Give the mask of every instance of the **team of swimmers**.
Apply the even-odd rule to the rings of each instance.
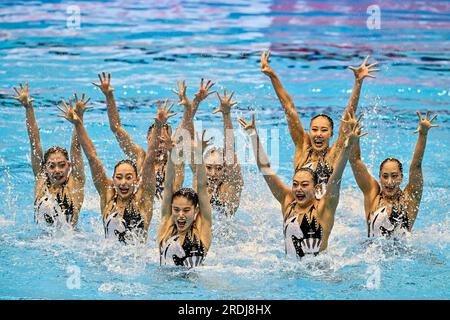
[[[233,216],[238,209],[244,182],[236,153],[231,112],[234,92],[228,95],[225,88],[223,95],[211,88],[216,84],[202,79],[198,91],[192,100],[187,97],[185,81],[179,82],[177,90],[173,90],[184,107],[183,117],[174,133],[168,120],[176,114],[170,111],[175,103],[158,101],[158,108],[153,122],[148,128],[146,149],[136,143],[122,125],[114,97],[110,74],[99,75],[99,83],[93,83],[105,96],[110,127],[127,159],[118,161],[114,168],[112,179],[108,176],[84,124],[84,112],[92,107],[88,106],[90,99],[76,94],[67,102],[62,100],[62,106],[58,106],[62,117],[74,125],[70,153],[63,147],[54,146],[43,152],[28,83],[14,89],[18,95],[13,97],[25,107],[26,124],[31,146],[31,162],[35,180],[35,220],[39,223],[57,226],[68,225],[76,227],[83,202],[85,178],[82,150],[87,158],[95,187],[100,197],[101,214],[106,238],[114,238],[125,244],[146,241],[155,199],[161,202],[161,217],[157,237],[161,265],[197,266],[202,264],[212,241],[212,213]],[[362,132],[361,117],[356,115],[361,88],[365,77],[375,78],[377,62],[367,65],[368,56],[359,67],[348,67],[354,72],[355,82],[348,104],[343,113],[336,141],[330,146],[334,128],[333,119],[324,113],[311,118],[309,132],[303,128],[295,105],[276,74],[269,64],[270,51],[261,55],[261,72],[268,76],[285,112],[290,135],[295,145],[292,186],[285,185],[271,168],[269,159],[259,139],[253,113],[251,122],[238,118],[239,123],[250,138],[257,165],[274,197],[280,204],[283,217],[286,254],[299,258],[308,254],[315,255],[326,249],[333,226],[335,213],[338,204],[342,174],[349,160],[356,181],[364,196],[364,205],[369,237],[397,237],[411,231],[418,213],[423,188],[422,163],[429,129],[437,126],[427,112],[423,119],[419,112],[418,138],[409,172],[409,180],[404,190],[400,188],[403,178],[402,162],[394,158],[386,158],[379,166],[379,182],[371,175],[361,159],[359,139],[367,134]],[[213,114],[222,113],[224,128],[224,147],[211,146],[211,140],[205,140],[205,130],[200,137],[195,130],[193,119],[202,101],[215,92],[220,104]],[[191,188],[183,187],[185,163],[191,167],[193,179]]]

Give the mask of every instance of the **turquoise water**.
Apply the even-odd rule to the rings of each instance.
[[[2,1],[0,8],[0,197],[0,299],[449,299],[449,173],[447,160],[449,152],[450,3],[441,1],[413,2],[383,1],[381,5],[381,30],[368,30],[366,9],[373,1],[344,2],[264,1],[230,1],[212,2],[163,0],[151,5],[145,1],[77,2],[81,13],[80,29],[68,29],[66,9],[74,2],[56,1]],[[347,102],[353,83],[353,75],[345,66],[359,64],[367,54],[380,63],[381,71],[376,79],[366,79],[360,101],[369,135],[362,142],[363,157],[374,174],[381,160],[393,155],[404,162],[406,177],[417,137],[411,133],[417,125],[416,110],[436,112],[439,127],[430,131],[423,167],[425,183],[420,212],[411,235],[399,244],[384,240],[367,241],[361,194],[348,166],[344,174],[341,197],[327,251],[317,257],[296,262],[285,259],[281,216],[278,204],[253,166],[243,165],[245,186],[239,211],[231,222],[215,216],[213,242],[204,267],[189,271],[160,268],[155,240],[160,211],[157,203],[147,245],[126,247],[104,239],[96,192],[87,166],[86,196],[78,231],[63,234],[42,229],[33,222],[33,181],[23,108],[9,98],[19,81],[29,81],[44,149],[56,144],[69,147],[71,125],[57,117],[56,103],[76,92],[85,92],[92,97],[94,108],[85,115],[86,127],[109,174],[116,162],[124,157],[109,128],[103,95],[89,83],[97,80],[97,72],[112,72],[112,83],[123,124],[137,142],[144,146],[147,129],[156,109],[157,98],[177,99],[171,91],[178,80],[186,79],[189,94],[192,98],[202,77],[216,81],[216,87],[234,90],[238,104],[233,115],[235,128],[237,116],[249,117],[254,110],[260,130],[278,129],[279,139],[269,139],[279,150],[270,154],[285,182],[290,183],[294,150],[281,107],[268,79],[259,70],[259,57],[263,49],[272,49],[271,63],[299,108],[303,123],[307,128],[311,115],[328,112],[337,122]],[[218,104],[214,95],[201,105],[197,115],[198,127],[222,130],[221,116],[209,114]],[[80,271],[80,289],[70,286],[73,266]],[[178,108],[179,113],[173,122],[178,124],[182,111]],[[380,282],[371,282],[377,274]]]

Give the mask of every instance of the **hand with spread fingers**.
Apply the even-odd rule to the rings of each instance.
[[[73,106],[72,99],[69,99],[69,107],[66,103],[64,99],[61,100],[64,106],[64,109],[59,106],[56,107],[64,114],[57,116],[67,120],[70,122],[75,125],[78,124],[82,123],[82,121],[80,118],[77,114]]]
[[[20,87],[20,90],[19,90],[15,87],[13,87],[13,88],[17,94],[17,96],[10,97],[18,101],[26,108],[31,106],[31,104],[34,100],[29,97],[29,90],[28,81],[25,85],[25,87],[21,84],[23,83],[19,83]]]
[[[352,109],[350,112],[345,113],[345,117],[340,120],[343,122],[342,126],[344,134],[346,135],[353,130],[354,126],[358,124],[363,115],[364,114],[360,114],[358,118],[356,118],[355,113]]]
[[[372,74],[372,72],[376,72],[380,70],[381,69],[374,68],[372,68],[378,64],[378,62],[373,63],[369,65],[366,65],[370,56],[367,56],[359,67],[357,67],[349,66],[348,69],[351,69],[354,73],[356,80],[361,81],[365,78],[368,77],[372,78],[376,78],[377,77]]]
[[[430,120],[429,117],[429,111],[427,111],[425,116],[426,117],[422,119],[421,114],[420,112],[417,112],[417,115],[419,119],[419,123],[418,127],[414,132],[414,133],[418,133],[422,135],[426,135],[427,134],[429,129],[434,127],[438,127],[440,126],[436,124],[432,124],[432,122],[436,119],[437,115],[434,115]]]
[[[227,98],[227,95],[226,88],[224,88],[224,94],[222,98],[219,93],[219,92],[216,91],[218,97],[220,102],[220,106],[215,110],[211,113],[213,114],[217,114],[215,113],[221,112],[224,114],[229,114],[231,110],[231,107],[237,104],[237,102],[231,102],[232,99],[234,94],[234,90]]]
[[[364,125],[360,125],[359,121],[361,120],[362,114],[356,119],[354,114],[352,113],[353,114],[349,114],[349,120],[341,120],[348,123],[348,129],[346,132],[346,136],[347,138],[345,143],[345,147],[347,147],[353,145],[358,142],[361,137],[366,135],[369,133],[367,132],[361,133],[361,132],[364,127]]]
[[[111,79],[111,75],[109,72],[107,76],[106,77],[106,73],[102,71],[103,79],[99,73],[98,75],[100,82],[101,83],[96,83],[92,82],[93,85],[99,88],[103,92],[105,96],[113,92],[114,90],[114,89],[110,84]]]
[[[195,101],[197,105],[202,101],[215,92],[217,91],[215,90],[210,92],[209,90],[216,84],[211,82],[211,80],[208,80],[205,86],[203,77],[201,80],[200,87],[198,91],[195,95],[194,101]]]
[[[170,136],[166,130],[163,130],[161,134],[160,141],[160,146],[161,146],[165,149],[170,152],[175,146],[175,143],[171,136]]]
[[[187,87],[184,79],[182,82],[178,81],[177,80],[178,91],[174,89],[172,89],[172,92],[176,94],[179,98],[179,102],[178,105],[183,105],[186,107],[190,107],[191,105],[191,103],[188,98],[186,94],[186,91]]]
[[[166,99],[163,106],[162,107],[161,102],[162,101],[158,100],[158,109],[157,114],[154,118],[156,123],[157,123],[162,126],[166,123],[169,118],[174,116],[178,113],[169,113],[174,104],[175,103],[171,103],[167,108],[168,103],[168,99]]]
[[[238,121],[248,135],[251,135],[256,133],[255,118],[254,112],[252,115],[252,121],[250,124],[243,119],[242,118],[238,118]]]
[[[268,50],[266,55],[265,51],[262,52],[261,57],[260,63],[261,65],[261,72],[269,76],[273,75],[274,73],[272,69],[269,64],[270,50]]]
[[[87,106],[87,105],[91,99],[89,96],[85,101],[85,95],[83,92],[81,98],[79,101],[77,93],[74,93],[75,101],[75,106],[74,108],[75,112],[80,119],[82,120],[85,111],[94,108],[91,106]]]
[[[210,142],[211,138],[207,140],[205,137],[206,133],[206,129],[204,129],[201,136],[201,140],[198,132],[196,132],[196,139],[195,144],[193,141],[193,151],[197,154],[202,155],[205,149],[204,146],[207,146],[209,140]]]
[[[208,140],[202,139],[202,150],[205,151],[207,147],[211,146],[212,144],[213,146],[214,137],[210,137],[212,138],[206,139]],[[206,130],[204,130],[203,134],[204,134]]]

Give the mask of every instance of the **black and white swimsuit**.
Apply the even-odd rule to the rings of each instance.
[[[156,186],[155,195],[157,199],[162,199],[164,188],[165,175],[163,169],[162,173],[159,171],[156,172]]]
[[[394,205],[392,206],[392,210],[389,216],[387,208],[388,207],[380,205],[382,197],[381,193],[379,196],[378,209],[371,213],[369,215],[367,223],[368,225],[368,237],[378,237],[383,236],[387,237],[396,236],[402,236],[409,232],[409,220],[407,215],[402,204]]]
[[[131,243],[142,240],[145,233],[144,228],[144,221],[139,213],[134,208],[131,204],[132,200],[131,198],[124,211],[123,216],[121,216],[117,208],[117,193],[113,199],[113,205],[111,210],[112,212],[105,218],[103,220],[105,235],[107,239],[115,238],[124,244]]]
[[[323,229],[315,217],[311,214],[315,209],[314,205],[310,208],[309,214],[304,214],[301,221],[298,220],[298,215],[294,212],[293,212],[297,202],[294,202],[289,205],[290,209],[288,216],[284,224],[285,249],[287,255],[299,258],[303,257],[306,254],[312,254],[317,255],[319,252],[323,237]],[[312,221],[309,221],[308,216],[309,215],[313,216]]]
[[[206,255],[205,248],[201,241],[194,236],[193,237],[186,235],[182,246],[179,241],[179,235],[175,235],[171,237],[160,246],[160,265],[179,266],[184,266],[190,268],[195,267],[201,265]]]
[[[311,148],[308,152],[308,156],[303,165],[299,164],[296,168],[296,172],[301,168],[308,168],[314,171],[315,176],[316,175],[318,183],[320,187],[318,191],[315,192],[316,199],[320,200],[326,192],[327,183],[333,172],[333,168],[322,158],[319,159],[317,165],[315,169],[313,164],[310,160],[313,151]]]
[[[73,203],[69,199],[66,192],[64,192],[66,185],[65,183],[62,187],[62,191],[57,193],[56,196],[50,193],[48,187],[48,181],[45,187],[45,193],[40,199],[36,199],[34,207],[35,221],[40,224],[45,222],[47,225],[51,225],[60,226],[66,224],[70,224],[73,220],[74,212],[74,208]]]

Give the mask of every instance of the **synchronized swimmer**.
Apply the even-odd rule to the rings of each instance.
[[[173,90],[184,109],[182,119],[174,133],[168,120],[177,113],[170,113],[174,103],[158,101],[158,110],[147,132],[147,150],[136,144],[121,123],[111,84],[111,75],[103,72],[99,77],[100,83],[93,83],[105,96],[110,128],[128,159],[117,161],[111,179],[107,174],[83,122],[85,111],[92,108],[83,93],[80,100],[77,94],[68,103],[62,99],[61,116],[74,126],[69,156],[68,150],[60,146],[51,147],[43,153],[39,131],[27,83],[13,88],[18,95],[13,97],[24,106],[26,114],[26,125],[31,147],[31,164],[35,178],[34,199],[34,216],[37,223],[51,226],[75,228],[83,204],[85,179],[82,149],[88,160],[94,184],[99,196],[105,236],[126,244],[146,242],[156,200],[161,202],[161,217],[157,238],[160,255],[160,264],[190,267],[202,265],[212,242],[212,221],[214,215],[233,216],[238,212],[244,181],[235,148],[234,129],[231,114],[234,92],[228,95],[225,87],[222,95],[212,88],[215,84],[201,79],[200,86],[192,101],[187,97],[185,81],[178,82],[178,90]],[[369,237],[399,237],[411,231],[418,214],[423,188],[422,163],[429,129],[438,125],[432,123],[438,115],[430,116],[428,111],[423,119],[419,112],[418,138],[409,172],[409,180],[404,190],[400,188],[403,178],[403,165],[397,158],[387,158],[379,166],[379,183],[369,172],[361,158],[360,138],[366,135],[360,122],[362,115],[355,116],[364,78],[374,78],[377,62],[368,65],[368,56],[359,67],[348,67],[354,72],[355,80],[351,96],[341,118],[337,140],[330,147],[334,126],[332,118],[324,113],[311,118],[309,132],[304,129],[293,101],[269,64],[270,51],[261,54],[261,72],[269,77],[286,115],[287,124],[295,147],[292,183],[290,187],[282,182],[271,168],[269,159],[259,139],[254,113],[250,123],[242,119],[237,120],[250,138],[257,165],[275,199],[280,203],[284,226],[285,254],[299,258],[308,255],[316,255],[327,248],[339,200],[342,174],[349,161],[358,186],[364,195],[364,205]],[[211,139],[205,139],[205,130],[200,137],[195,130],[193,119],[202,101],[214,93],[218,96],[219,105],[212,114],[222,113],[224,147],[212,146]],[[193,178],[191,187],[183,187],[185,164],[190,166]]]

